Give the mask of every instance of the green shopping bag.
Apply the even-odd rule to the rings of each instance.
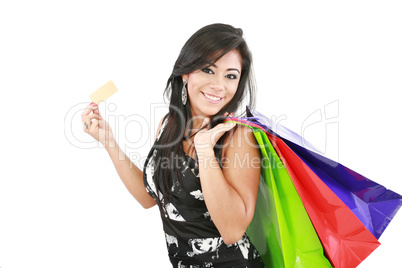
[[[331,267],[330,263],[323,254],[323,248],[300,198],[286,169],[274,149],[264,131],[258,128],[246,125],[252,129],[255,137],[260,147],[261,157],[261,176],[257,201],[254,217],[246,232],[252,242],[259,251],[266,267],[285,268],[301,267],[316,268]]]

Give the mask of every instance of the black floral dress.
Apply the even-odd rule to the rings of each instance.
[[[172,194],[173,198],[171,202],[162,207],[160,207],[168,252],[169,258],[174,268],[229,267],[238,267],[259,268],[264,266],[259,253],[250,241],[246,233],[243,236],[238,242],[229,245],[225,244],[210,216],[203,198],[197,164],[196,160],[183,153],[183,157],[178,157],[176,161],[179,165],[181,171],[183,186],[179,184],[177,178],[173,178]],[[161,199],[162,194],[156,190],[155,186],[154,173],[156,149],[153,146],[145,163],[144,174],[144,183],[149,194],[156,200]],[[164,120],[157,141],[158,141],[168,120]]]

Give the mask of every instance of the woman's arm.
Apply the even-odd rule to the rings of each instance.
[[[143,172],[134,164],[132,162],[117,144],[115,140],[110,145],[105,147],[122,181],[132,196],[145,208],[150,208],[156,205],[156,201],[148,194],[144,185],[143,176]],[[156,136],[157,137],[161,127],[163,121],[163,117],[159,124]]]
[[[199,169],[201,184],[205,201],[211,217],[226,244],[232,244],[240,240],[251,221],[253,217],[258,192],[258,188],[260,176],[260,153],[256,142],[252,130],[244,126],[239,126],[229,141],[228,145],[224,150],[222,156],[223,168],[221,169],[215,157],[213,149],[209,146],[205,146],[205,139],[209,135],[204,135],[204,146],[198,145],[197,155],[199,159]],[[219,129],[215,128],[208,131],[211,133],[219,133]],[[229,126],[222,129],[227,132]],[[209,139],[215,135],[211,134]]]
[[[153,207],[156,203],[155,201],[147,192],[143,182],[143,172],[134,164],[132,162],[116,143],[110,146],[106,147],[106,149],[114,165],[119,176],[127,189],[130,193],[144,208],[148,208]]]
[[[84,128],[84,131],[102,144],[106,149],[121,179],[128,190],[139,203],[145,208],[149,208],[155,205],[155,201],[147,192],[143,182],[143,172],[136,166],[132,162],[121,149],[118,145],[113,135],[113,133],[107,121],[101,117],[99,109],[97,105],[91,102],[84,110],[81,116],[82,118],[82,122],[86,123],[88,127]],[[157,137],[161,127],[162,119],[159,125],[156,137]]]

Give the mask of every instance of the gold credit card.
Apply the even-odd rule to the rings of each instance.
[[[117,87],[115,85],[111,79],[110,81],[105,84],[90,95],[90,99],[95,103],[99,105],[100,102],[104,101],[114,94],[114,93],[118,91]]]

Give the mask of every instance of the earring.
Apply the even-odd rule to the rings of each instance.
[[[182,101],[183,105],[186,105],[187,101],[187,88],[186,90],[187,81],[185,80],[183,81],[182,94]]]

